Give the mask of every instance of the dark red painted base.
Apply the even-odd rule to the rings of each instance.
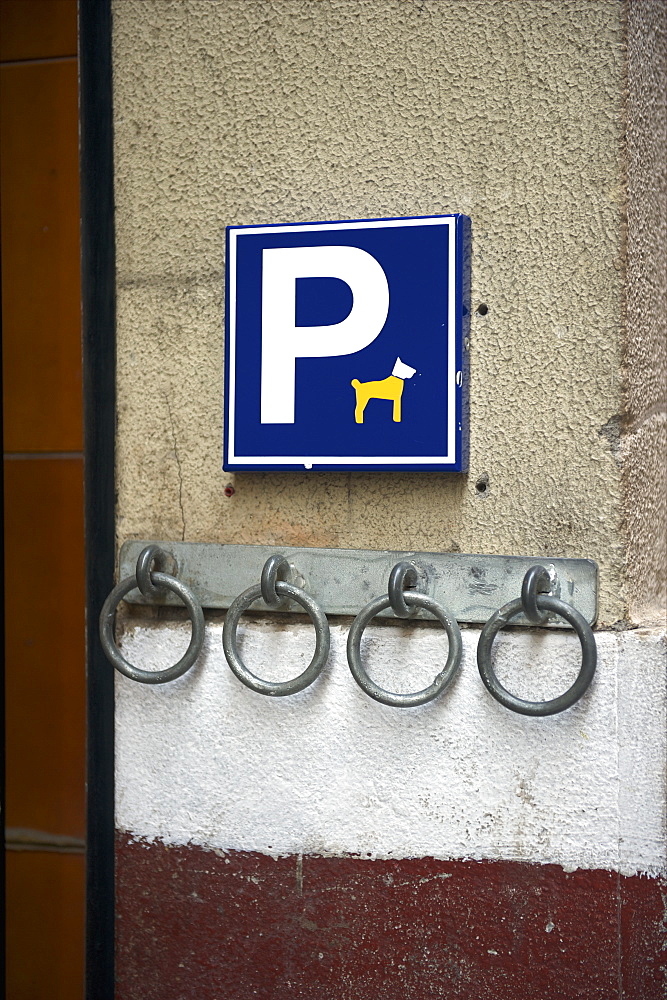
[[[558,867],[509,862],[444,862],[431,859],[388,861],[314,857],[273,859],[249,852],[221,855],[200,848],[134,843],[119,834],[117,854],[117,1000],[425,1000],[436,998],[473,1000],[665,1000],[666,882],[596,870],[579,870],[569,874]]]

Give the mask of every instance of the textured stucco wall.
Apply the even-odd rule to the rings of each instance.
[[[601,565],[601,623],[626,617],[625,562],[617,424],[621,412],[625,193],[624,160],[625,8],[615,0],[540,2],[357,0],[117,0],[113,6],[118,293],[118,536],[214,541],[430,549],[594,557]],[[472,316],[470,474],[236,474],[234,497],[222,496],[230,477],[221,471],[223,344],[224,225],[443,213],[466,212],[473,218],[473,305],[488,303],[488,314]],[[474,482],[486,472],[490,487],[480,496]]]
[[[513,983],[532,996],[659,997],[661,904],[665,856],[667,700],[664,629],[653,626],[660,609],[661,473],[655,445],[664,426],[661,398],[659,216],[665,186],[658,146],[662,0],[119,0],[113,0],[118,294],[117,539],[137,538],[591,557],[601,565],[597,674],[582,700],[563,714],[545,719],[520,717],[496,703],[482,685],[474,659],[480,629],[464,627],[462,672],[438,700],[410,711],[378,705],[355,685],[344,657],[349,620],[331,618],[332,653],[319,681],[296,696],[272,700],[245,689],[224,663],[220,614],[208,612],[204,650],[190,673],[169,684],[151,686],[116,677],[116,824],[118,831],[118,970],[121,995],[182,995],[182,983],[208,997],[254,991],[256,969],[266,966],[267,997],[283,989],[277,967],[288,966],[285,995],[332,996],[345,980],[337,974],[317,992],[329,947],[347,961],[349,996],[407,996],[406,961],[418,969],[414,996],[457,992],[453,926],[469,949],[459,995],[502,994]],[[473,220],[473,307],[489,305],[471,318],[471,474],[225,474],[221,471],[225,225],[443,213],[465,211]],[[567,631],[508,629],[493,647],[500,680],[521,697],[550,698],[568,688],[579,666],[579,641]],[[435,624],[393,622],[368,628],[362,652],[372,678],[394,690],[416,690],[431,681],[443,660],[445,639]],[[312,627],[293,615],[246,616],[239,630],[243,657],[259,676],[277,680],[300,673],[313,651]],[[177,661],[190,636],[182,613],[133,608],[118,635],[127,659],[149,670]],[[345,905],[336,905],[337,871],[364,862],[376,884],[393,887],[393,864],[412,907],[394,900],[398,963],[394,969],[386,897],[360,895],[354,878],[344,883]],[[377,932],[386,982],[369,987],[367,927]],[[266,884],[283,863],[293,871],[296,903],[282,888],[267,902]],[[297,928],[316,929],[327,942],[313,963]],[[313,916],[312,889],[319,887],[335,918]],[[504,910],[489,873],[500,864],[509,902]],[[530,943],[532,934],[553,943],[552,967]],[[511,937],[507,960],[480,926]],[[570,937],[551,911],[562,888]],[[435,927],[445,966],[434,966],[428,952]],[[430,909],[419,892],[432,881],[440,883]],[[503,963],[498,981],[479,961]],[[630,987],[629,965],[643,972]],[[476,875],[466,858],[485,861]]]
[[[410,711],[384,706],[369,699],[354,682],[344,657],[347,628],[338,622],[332,626],[332,652],[322,678],[299,695],[274,700],[248,690],[231,673],[223,656],[221,626],[209,624],[204,654],[186,676],[166,686],[139,685],[119,675],[116,685],[116,827],[142,839],[278,855],[295,853],[390,858],[421,857],[517,860],[576,867],[667,873],[665,845],[665,775],[667,707],[663,639],[655,630],[598,633],[599,666],[592,687],[577,705],[560,715],[542,719],[514,715],[491,698],[479,678],[475,658],[479,629],[464,629],[462,668],[448,691],[432,703]],[[503,683],[522,697],[553,698],[574,680],[579,666],[579,645],[574,635],[504,632],[497,644],[496,666]],[[372,677],[390,690],[417,690],[429,684],[446,656],[446,640],[439,628],[409,625],[368,628],[363,645]],[[244,659],[268,679],[283,680],[303,669],[312,654],[313,630],[301,622],[249,621],[240,631]],[[163,624],[131,629],[122,642],[127,657],[151,670],[176,661],[187,642],[188,626]]]
[[[661,0],[631,0],[628,9],[627,50],[627,162],[628,166],[627,265],[627,332],[625,346],[625,407],[619,456],[624,479],[624,503],[628,553],[628,588],[631,616],[637,620],[663,617],[667,599],[667,415],[666,410],[667,374],[667,5]]]

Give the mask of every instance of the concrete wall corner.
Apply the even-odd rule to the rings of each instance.
[[[661,0],[630,0],[625,9],[627,38],[626,141],[627,197],[627,235],[624,367],[624,413],[620,428],[619,458],[622,473],[626,555],[626,579],[628,615],[631,621],[663,620],[667,603],[667,419],[665,399],[667,380],[667,7]]]

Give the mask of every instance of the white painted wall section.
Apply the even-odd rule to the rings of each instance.
[[[353,681],[345,658],[346,625],[332,625],[332,653],[324,675],[309,690],[288,698],[270,699],[247,690],[229,671],[222,651],[221,626],[208,624],[205,650],[190,674],[167,685],[152,687],[116,677],[117,827],[140,838],[270,854],[303,853],[394,858],[419,857],[523,860],[571,867],[608,868],[627,874],[664,872],[666,721],[665,636],[656,630],[596,633],[600,663],[592,686],[579,704],[561,715],[544,719],[523,718],[497,704],[482,685],[476,666],[477,629],[464,630],[463,667],[451,690],[430,705],[408,710],[384,707],[367,698]],[[503,683],[522,697],[551,698],[571,684],[579,665],[579,640],[566,632],[503,632],[496,642],[496,667]],[[394,690],[414,690],[428,684],[446,657],[446,638],[438,628],[411,624],[369,627],[362,649],[372,677]],[[299,674],[312,655],[313,630],[299,620],[250,620],[239,631],[247,664],[271,680]],[[122,642],[123,653],[134,663],[156,670],[178,659],[188,642],[188,626],[162,623],[129,629]]]

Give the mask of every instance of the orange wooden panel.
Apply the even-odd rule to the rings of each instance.
[[[82,443],[79,230],[77,64],[73,61],[0,67],[1,101],[1,167],[4,402],[4,429],[5,451],[79,451]]]
[[[82,459],[5,459],[6,754],[6,825],[74,836],[84,835],[85,725],[83,476]]]
[[[24,852],[8,851],[6,855],[6,892],[7,1000],[82,1000],[84,967],[84,856],[42,852]]]
[[[44,58],[75,55],[77,51],[77,0],[0,0],[0,57],[1,61]]]

